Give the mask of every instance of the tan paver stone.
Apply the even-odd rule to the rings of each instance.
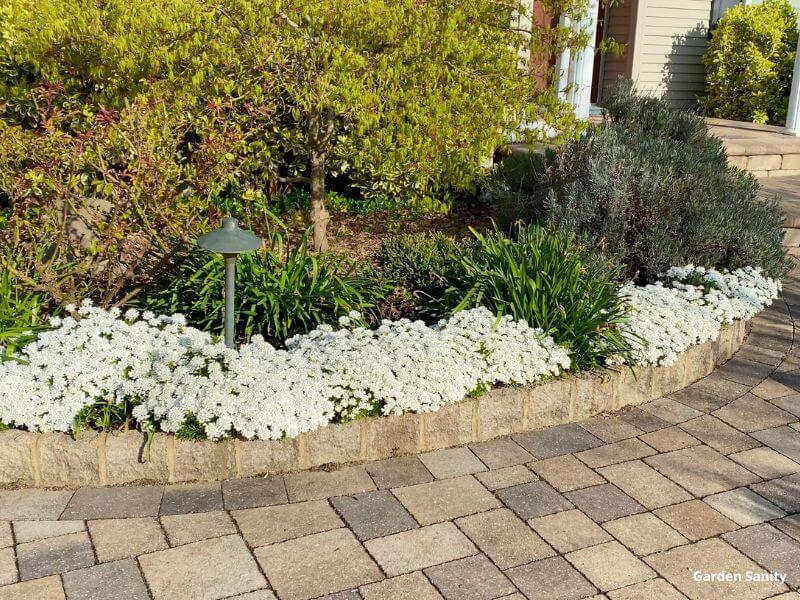
[[[259,548],[254,552],[278,597],[290,599],[304,599],[315,598],[321,595],[346,590],[377,581],[383,578],[379,568],[361,546],[349,530],[342,528]]]
[[[326,501],[319,500],[307,502],[233,511],[231,514],[236,521],[243,536],[250,546],[256,547],[333,529],[339,528],[343,525],[342,521]]]
[[[677,591],[673,586],[663,579],[653,579],[648,581],[640,583],[614,591],[609,592],[608,597],[611,600],[686,600],[686,596]]]
[[[694,500],[680,504],[666,507],[657,510],[653,513],[690,540],[694,541],[719,535],[737,528],[735,523],[700,500]]]
[[[175,546],[237,533],[236,527],[228,514],[222,511],[203,513],[193,513],[182,515],[171,515],[161,517],[161,522],[171,546]]]
[[[23,543],[83,531],[86,529],[85,523],[79,520],[67,521],[56,521],[49,520],[45,521],[16,521],[13,523],[14,533],[17,543]]]
[[[749,450],[729,455],[729,457],[749,470],[754,473],[765,479],[771,479],[798,472],[800,472],[800,464],[768,447],[760,447]]]
[[[14,583],[18,581],[18,576],[14,550],[11,548],[0,549],[0,585],[5,585]]]
[[[800,514],[795,514],[777,520],[773,522],[773,525],[794,539],[800,541]]]
[[[613,443],[625,439],[638,436],[644,432],[638,428],[617,416],[607,418],[597,417],[578,423],[593,435],[606,443]]]
[[[9,547],[14,545],[14,538],[12,532],[11,523],[8,521],[0,521],[0,548]]]
[[[150,552],[164,549],[168,547],[166,539],[157,519],[150,517],[142,518],[97,520],[88,522],[88,527],[99,562],[108,562],[133,557]]]
[[[645,462],[680,485],[694,495],[699,497],[724,491],[756,482],[760,479],[753,474],[709,447],[702,445],[646,458]]]
[[[764,572],[759,566],[730,545],[719,539],[712,539],[685,546],[681,546],[646,558],[646,562],[680,591],[693,600],[759,600],[788,590],[785,586],[772,582],[749,582],[744,580],[746,572]],[[696,572],[708,574],[723,572],[741,575],[742,581],[731,582],[719,581],[695,581],[694,576]]]
[[[523,593],[530,600],[575,600],[592,597],[596,594],[597,590],[586,578],[562,557],[553,557],[511,569],[506,572],[512,581]]]
[[[443,598],[436,589],[421,572],[418,571],[360,587],[360,592],[364,600],[440,600]]]
[[[565,556],[568,561],[602,591],[607,591],[624,587],[656,577],[656,573],[618,542],[614,541],[595,546],[574,551]]]
[[[604,528],[626,546],[638,555],[645,555],[666,550],[676,546],[688,543],[687,539],[651,513],[643,513],[615,520],[604,524]]]
[[[529,520],[528,524],[559,552],[566,553],[612,540],[611,536],[592,520],[578,510],[570,510]]]
[[[292,502],[318,500],[340,495],[353,494],[377,489],[366,470],[362,467],[349,467],[334,471],[308,471],[292,473],[285,475],[285,482],[289,499]]]
[[[629,439],[577,453],[575,456],[592,468],[596,468],[645,457],[657,453],[646,444],[637,438]]]
[[[449,563],[428,568],[425,573],[448,600],[492,600],[515,592],[516,588],[498,568],[482,554],[465,558]]]
[[[529,468],[559,491],[564,492],[605,483],[605,480],[578,460],[573,455],[566,455],[533,462],[529,464]]]
[[[501,569],[505,569],[555,555],[554,551],[526,524],[511,511],[503,508],[458,519],[456,522],[460,529]]]
[[[224,600],[277,600],[277,598],[271,590],[265,590],[259,590],[231,597]]]
[[[668,398],[662,398],[646,404],[642,405],[641,409],[648,412],[669,423],[676,424],[701,416],[701,412],[682,403]]]
[[[148,554],[139,557],[140,565],[154,600],[175,600],[179,598],[190,598],[194,600],[216,600],[267,587],[267,583],[241,537],[232,535],[177,547]]]
[[[419,458],[436,479],[455,478],[487,470],[487,467],[467,448],[464,447],[460,448],[450,448],[422,454],[419,455]]]
[[[537,480],[539,478],[532,471],[523,465],[517,465],[515,466],[478,473],[475,476],[486,488],[492,491]]]
[[[669,452],[686,448],[700,444],[701,442],[675,425],[664,429],[644,434],[638,437],[643,441],[660,452]]]
[[[779,596],[774,596],[769,600],[800,600],[800,592],[786,592],[788,593],[777,595]]]
[[[770,400],[781,397],[791,395],[795,393],[793,389],[786,386],[771,378],[767,378],[762,382],[751,390],[751,393],[763,399]]]
[[[51,491],[35,489],[21,489],[0,491],[0,519],[7,520],[25,520],[58,519],[72,496],[72,491]]]
[[[648,509],[652,509],[693,499],[691,495],[670,480],[663,476],[640,460],[636,460],[597,469],[603,476]]]
[[[65,600],[66,597],[59,577],[56,575],[48,577],[26,581],[6,586],[0,587],[0,600]]]
[[[497,469],[519,465],[526,463],[534,459],[533,456],[510,438],[499,438],[493,440],[469,445],[472,452],[486,465],[491,469]]]
[[[451,522],[446,522],[367,541],[364,545],[369,552],[378,562],[389,577],[422,569],[472,555],[478,552],[472,542]]]
[[[706,497],[704,501],[716,510],[741,526],[753,525],[785,516],[785,512],[764,498],[747,488],[738,488],[730,491]]]
[[[500,502],[477,481],[471,475],[457,478],[440,480],[429,483],[394,489],[393,493],[410,512],[420,524],[426,525],[496,508],[501,506]]]
[[[758,443],[748,436],[713,416],[708,414],[679,425],[685,430],[709,446],[724,454],[742,451],[757,447]]]
[[[717,417],[738,429],[746,433],[787,424],[796,421],[797,417],[760,398],[751,394],[747,394],[712,413]]]

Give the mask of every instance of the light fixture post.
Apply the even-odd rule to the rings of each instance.
[[[239,228],[237,219],[230,217],[225,217],[222,222],[222,227],[198,238],[198,245],[203,249],[220,254],[224,257],[225,267],[225,287],[224,340],[227,347],[235,349],[235,287],[236,261],[239,254],[255,250],[261,247],[262,240],[249,231]]]

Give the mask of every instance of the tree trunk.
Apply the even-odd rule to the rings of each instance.
[[[330,220],[330,215],[325,206],[325,147],[330,136],[329,132],[333,125],[332,120],[326,124],[327,131],[322,132],[321,117],[318,112],[312,112],[309,116],[308,147],[310,170],[311,206],[310,217],[310,222],[313,227],[313,237],[312,246],[313,250],[320,252],[328,249],[327,225]]]

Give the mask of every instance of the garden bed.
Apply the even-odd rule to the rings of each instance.
[[[670,394],[709,374],[717,366],[728,360],[740,347],[746,335],[747,321],[739,320],[721,330],[718,339],[691,347],[668,366],[626,367],[564,377],[536,385],[496,388],[478,398],[469,398],[431,412],[382,417],[369,417],[342,424],[324,426],[291,439],[265,440],[182,441],[169,434],[155,434],[150,450],[150,461],[144,461],[146,436],[136,431],[109,433],[83,431],[77,438],[65,433],[38,433],[14,430],[0,431],[0,485],[14,486],[67,487],[218,480],[278,473],[324,466],[379,459],[445,448],[585,419],[593,415],[640,404]]]

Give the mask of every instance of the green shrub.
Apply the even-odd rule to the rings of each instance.
[[[420,292],[430,295],[438,295],[450,286],[451,282],[460,276],[460,265],[459,261],[462,250],[454,240],[442,233],[407,234],[393,236],[383,240],[375,256],[382,269],[382,274],[389,282],[403,287],[412,292]]]
[[[789,0],[765,0],[760,4],[747,6],[743,4],[731,8],[719,22],[713,32],[708,49],[703,59],[706,69],[707,92],[699,103],[708,115],[722,118],[783,125],[785,121],[797,40],[797,15]]]
[[[322,323],[335,323],[338,318],[354,310],[361,312],[366,320],[375,316],[377,306],[386,291],[370,267],[353,263],[337,256],[313,254],[309,250],[306,237],[285,251],[281,237],[276,235],[271,249],[241,255],[237,262],[236,291],[236,314],[237,334],[245,340],[258,333],[279,346],[287,338],[310,330]],[[162,286],[135,303],[139,306],[159,314],[183,313],[192,325],[216,334],[222,333],[224,322],[224,260],[218,255],[210,255],[197,251],[180,262],[163,280]]]
[[[589,257],[587,250],[577,245],[573,234],[565,231],[550,231],[538,226],[520,226],[515,228],[513,237],[497,231],[484,235],[474,232],[477,243],[474,252],[464,253],[461,260],[462,275],[445,294],[444,304],[451,312],[482,305],[499,314],[509,314],[551,334],[557,342],[569,348],[574,370],[607,365],[613,358],[627,355],[629,347],[621,335],[618,326],[625,319],[625,309],[618,295],[618,268]]]
[[[652,281],[669,266],[691,263],[733,269],[743,266],[762,266],[770,276],[783,276],[787,265],[782,244],[783,213],[774,201],[760,200],[758,183],[751,175],[727,165],[720,141],[709,136],[702,118],[669,109],[663,101],[636,97],[627,86],[609,101],[609,119],[580,139],[563,146],[548,161],[540,190],[520,200],[522,207],[534,207],[541,218],[558,227],[576,231],[583,242],[611,260],[625,265],[625,275],[643,281]]]

